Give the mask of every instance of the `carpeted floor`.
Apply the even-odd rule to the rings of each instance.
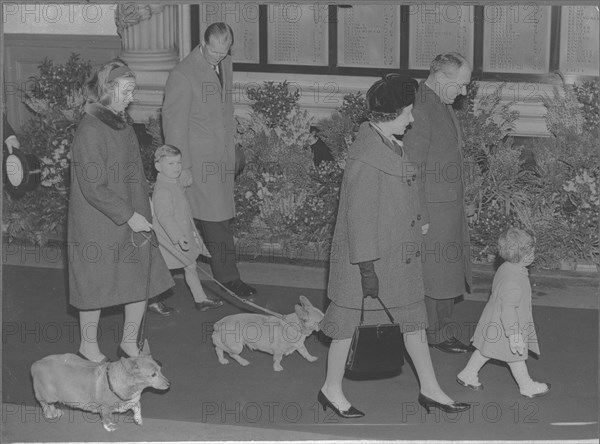
[[[310,364],[297,353],[283,358],[284,372],[273,372],[271,355],[245,350],[242,354],[251,364],[244,368],[232,360],[228,366],[219,364],[210,338],[213,323],[225,315],[240,312],[240,306],[227,304],[221,309],[201,313],[194,310],[192,298],[181,279],[176,279],[177,284],[165,302],[179,310],[169,318],[148,314],[146,330],[153,356],[163,362],[163,372],[173,383],[168,392],[146,391],[142,397],[142,416],[149,418],[216,424],[323,433],[353,439],[581,439],[597,437],[598,401],[598,313],[594,310],[535,307],[534,312],[542,354],[539,359],[528,359],[529,371],[535,379],[552,382],[552,393],[546,397],[530,400],[521,397],[507,367],[501,364],[487,363],[480,375],[485,391],[473,392],[457,385],[454,376],[466,364],[467,357],[431,351],[440,385],[455,399],[474,403],[471,411],[459,415],[427,414],[417,405],[418,384],[410,366],[406,364],[401,374],[385,379],[363,381],[348,379],[343,383],[347,397],[368,415],[358,421],[342,420],[320,409],[315,399],[325,374],[327,347],[325,338],[313,335],[306,340],[307,349],[320,360]],[[31,406],[35,405],[29,369],[34,361],[50,354],[76,352],[79,342],[77,313],[67,305],[64,272],[60,270],[15,266],[3,266],[3,402]],[[319,308],[324,308],[324,291],[259,285],[258,303],[278,312],[290,314],[301,293]],[[113,360],[122,332],[122,310],[105,310],[101,320],[100,347]],[[468,340],[484,304],[465,300],[456,306],[457,333],[464,341]],[[208,282],[206,288],[217,288]]]

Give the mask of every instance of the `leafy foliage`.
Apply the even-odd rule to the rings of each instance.
[[[300,92],[298,89],[292,90],[287,80],[281,83],[269,81],[271,82],[264,82],[263,86],[249,87],[247,90],[248,99],[255,102],[250,106],[253,112],[263,116],[269,129],[279,126],[285,121],[292,110],[298,107],[298,101],[300,97]]]

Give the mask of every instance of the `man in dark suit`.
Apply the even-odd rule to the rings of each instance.
[[[466,87],[470,82],[471,68],[467,60],[457,52],[438,55],[431,64],[429,76],[419,87],[413,110],[414,122],[403,138],[404,146],[418,179],[421,208],[425,224],[430,224],[424,237],[421,252],[429,326],[426,331],[428,343],[434,348],[450,353],[467,353],[471,348],[455,337],[461,333],[460,328],[452,322],[453,310],[456,299],[470,290],[472,280],[471,269],[468,226],[464,208],[462,150],[461,130],[452,106],[457,96],[466,94]]]
[[[203,42],[172,70],[167,81],[162,113],[164,134],[166,143],[178,147],[182,153],[183,170],[180,177],[182,185],[189,187],[186,192],[195,221],[211,254],[210,264],[214,278],[239,296],[249,299],[257,291],[241,280],[236,261],[236,252],[233,239],[232,222],[235,215],[234,200],[234,179],[237,170],[234,139],[235,131],[232,95],[233,75],[230,51],[234,36],[228,24],[217,22],[208,26],[204,34]]]

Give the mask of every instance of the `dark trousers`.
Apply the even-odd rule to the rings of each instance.
[[[194,219],[195,224],[199,231],[205,244],[211,255],[210,264],[213,276],[216,280],[223,283],[233,281],[240,277],[236,262],[236,251],[233,236],[233,219],[217,222]]]
[[[458,331],[458,325],[452,323],[452,318],[455,301],[455,298],[443,299],[434,299],[425,295],[425,302],[428,318],[429,327],[426,330],[427,339],[430,344],[437,344],[445,341],[455,336],[460,339],[460,331]]]

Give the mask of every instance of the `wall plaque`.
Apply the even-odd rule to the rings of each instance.
[[[473,65],[473,36],[474,30],[473,7],[454,4],[422,4],[414,4],[409,7],[409,69],[428,70],[431,62],[437,55],[446,52],[459,52]]]
[[[598,7],[592,6],[561,6],[561,15],[560,54],[559,68],[562,73],[568,75],[580,75],[599,76],[599,16]]]
[[[267,5],[268,11],[268,22],[267,26],[268,38],[268,63],[277,64],[328,65],[328,6],[316,3],[312,5],[301,5],[294,3],[276,3]]]
[[[530,3],[528,4],[512,4],[508,6],[488,5],[484,6],[484,37],[483,70],[487,72],[544,74],[548,72],[549,68],[550,34],[550,7]]]
[[[365,6],[355,5],[350,8],[338,9],[338,66],[353,67],[388,68],[388,69],[399,68],[400,40],[400,6],[394,5],[371,5]]]

